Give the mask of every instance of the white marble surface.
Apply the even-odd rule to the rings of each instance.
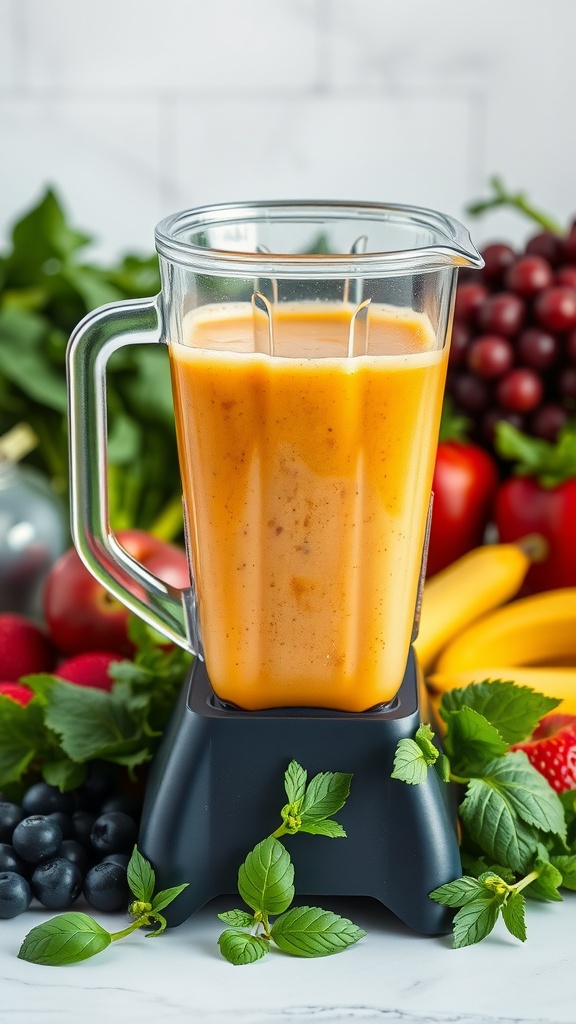
[[[341,954],[318,960],[300,960],[275,952],[250,967],[232,967],[220,957],[216,942],[222,926],[215,913],[238,903],[227,898],[212,902],[187,923],[154,940],[137,933],[83,964],[60,968],[37,967],[16,959],[20,942],[30,927],[51,916],[38,908],[14,920],[0,922],[0,1024],[142,1024],[166,1021],[214,1024],[337,1024],[355,1021],[372,1024],[574,1024],[576,1013],[574,974],[576,959],[576,894],[568,893],[564,905],[529,902],[527,943],[520,944],[499,927],[482,945],[452,951],[450,938],[423,938],[409,931],[371,899],[321,900],[322,905],[348,916],[368,931],[367,937]],[[95,915],[110,931],[124,926],[122,915]]]

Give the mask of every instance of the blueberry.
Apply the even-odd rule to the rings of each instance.
[[[79,793],[80,806],[88,809],[99,810],[103,802],[114,792],[116,785],[116,774],[113,766],[105,762],[96,761],[89,764],[87,779],[80,788]]]
[[[72,792],[61,792],[58,788],[42,781],[35,784],[27,790],[22,800],[22,806],[26,816],[41,815],[47,815],[53,812],[62,812],[70,815],[76,807],[76,798]]]
[[[39,864],[36,868],[31,879],[31,888],[34,895],[44,907],[56,910],[69,908],[78,897],[82,889],[82,875],[77,865],[64,858],[58,857]]]
[[[16,872],[2,871],[0,875],[0,919],[7,919],[14,918],[28,909],[32,898],[31,889],[26,879]]]
[[[11,845],[2,843],[0,846],[0,872],[14,872],[23,875],[28,875],[29,865],[19,856]]]
[[[73,838],[86,847],[90,847],[90,837],[93,825],[97,817],[91,812],[81,810],[74,813],[72,818],[74,833]]]
[[[123,812],[117,811],[105,814],[96,819],[92,829],[90,839],[92,847],[103,855],[116,852],[127,852],[131,851],[137,839],[138,828],[134,820]]]
[[[24,817],[24,811],[17,805],[10,802],[0,803],[0,843],[11,843],[13,833],[16,826]]]
[[[85,878],[83,890],[86,899],[92,907],[100,911],[110,912],[125,908],[129,900],[129,888],[127,883],[126,870],[119,865],[110,861],[103,861],[89,870]]]
[[[42,861],[47,860],[55,854],[62,841],[62,833],[57,823],[46,816],[37,815],[28,817],[21,821],[14,830],[12,838],[12,844],[17,853],[26,861],[36,864]]]
[[[57,851],[57,857],[66,859],[77,866],[84,877],[89,865],[89,856],[84,846],[72,839],[64,839]]]
[[[47,816],[50,820],[54,821],[59,825],[63,839],[73,839],[75,835],[75,831],[73,821],[71,815],[60,811],[49,813]]]
[[[103,862],[109,862],[114,863],[126,869],[127,869],[130,858],[129,854],[116,853],[112,853],[103,858]]]

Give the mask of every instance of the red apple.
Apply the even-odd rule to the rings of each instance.
[[[73,547],[59,558],[50,571],[44,590],[44,616],[54,645],[64,654],[74,654],[89,651],[104,650],[129,656],[134,650],[127,636],[128,610],[102,586],[85,567],[76,551]],[[118,531],[117,537],[120,543],[132,556],[163,581],[175,587],[183,588],[191,585],[186,555],[183,550],[139,530]]]

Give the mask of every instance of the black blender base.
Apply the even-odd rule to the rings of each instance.
[[[420,723],[417,667],[411,651],[404,680],[395,700],[385,708],[358,714],[316,709],[286,709],[249,712],[223,707],[214,696],[203,664],[197,659],[151,769],[138,846],[154,867],[159,889],[188,882],[188,887],[165,911],[169,926],[178,925],[215,896],[236,893],[238,868],[254,845],[273,832],[281,822],[279,811],[285,801],[283,777],[290,760],[296,759],[308,772],[308,778],[321,771],[352,772],[354,776],[347,804],[336,816],[347,832],[346,840],[304,834],[282,837],[294,864],[297,897],[359,895],[375,897],[411,928],[432,935],[450,931],[452,912],[428,899],[432,889],[461,875],[455,808],[450,789],[432,769],[424,783],[414,786],[390,778],[398,739],[413,736]]]

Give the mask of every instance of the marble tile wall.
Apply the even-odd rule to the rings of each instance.
[[[0,244],[5,244],[10,222],[52,183],[60,193],[76,223],[98,236],[97,255],[107,258],[128,248],[150,251],[155,221],[175,209],[211,201],[272,197],[326,196],[413,202],[437,207],[465,219],[465,202],[484,192],[488,176],[497,171],[563,220],[576,211],[576,62],[573,58],[576,29],[575,0],[386,0],[0,0]],[[472,226],[477,241],[501,235],[521,241],[531,229],[515,214],[501,213]]]

